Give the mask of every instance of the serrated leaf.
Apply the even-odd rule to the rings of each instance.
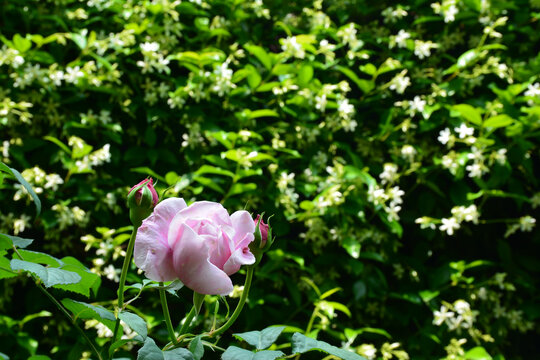
[[[162,350],[155,344],[154,340],[149,337],[147,337],[145,341],[143,346],[138,350],[137,360],[164,360],[164,356]]]
[[[165,351],[163,352],[164,360],[195,360],[194,356],[193,355],[189,350],[182,348],[178,348],[169,351]]]
[[[245,341],[249,344],[253,346],[258,350],[266,349],[274,343],[281,333],[286,326],[277,326],[275,327],[269,327],[261,331],[254,331],[232,334],[235,336]]]
[[[145,320],[139,316],[133,313],[125,311],[123,311],[119,314],[119,318],[123,321],[133,330],[143,337],[145,340],[147,336],[147,325]]]
[[[113,330],[115,325],[116,319],[113,313],[103,307],[98,305],[94,305],[66,298],[61,301],[64,306],[73,314],[75,319],[79,318],[82,319],[93,319],[97,320]]]
[[[5,237],[10,240],[12,244],[16,246],[17,248],[21,249],[25,248],[31,244],[34,240],[32,239],[23,238],[6,234],[1,234],[0,232],[0,237]]]
[[[76,273],[81,277],[81,281],[75,284],[61,285],[57,285],[53,286],[60,289],[74,292],[85,296],[90,298],[90,292],[91,290],[95,296],[98,290],[101,283],[101,279],[99,275],[92,272],[76,259],[72,257],[64,257],[61,261],[65,264],[60,268],[67,270],[72,271]]]
[[[25,250],[20,250],[19,253],[25,261],[56,267],[60,267],[63,263],[58,259],[48,254],[40,252]]]
[[[118,340],[111,344],[109,350],[109,356],[111,359],[113,355],[116,350],[121,347],[128,343],[135,342],[144,342],[140,336],[135,336],[134,338],[128,339],[124,339]],[[130,360],[129,358],[113,358],[113,360],[119,360],[123,359]]]
[[[193,355],[196,360],[201,360],[204,354],[204,347],[201,340],[201,336],[196,336],[191,342],[189,346],[189,350]]]
[[[48,268],[38,264],[13,258],[10,263],[12,270],[20,270],[32,273],[41,280],[45,287],[49,287],[61,284],[73,284],[78,282],[82,279],[78,274],[73,272],[56,268]]]
[[[224,360],[272,360],[276,359],[285,355],[282,351],[275,351],[265,350],[257,352],[254,352],[236,347],[231,345],[222,355],[221,359]]]
[[[338,357],[344,360],[366,360],[365,358],[357,354],[338,348],[323,341],[319,341],[308,337],[304,335],[297,332],[293,334],[292,341],[292,349],[293,353],[303,353],[314,350],[321,351]]]
[[[0,256],[0,279],[16,277],[18,274],[14,272],[10,271],[8,271],[10,268],[10,260],[2,256]],[[5,269],[7,270],[2,270]]]
[[[29,193],[33,200],[36,208],[36,216],[40,216],[39,215],[41,211],[41,202],[39,198],[35,192],[34,191],[32,187],[23,177],[20,172],[15,169],[11,168],[9,168],[9,169],[14,176],[15,176],[18,181],[26,190]]]

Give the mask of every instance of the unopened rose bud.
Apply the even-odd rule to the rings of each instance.
[[[269,225],[265,223],[263,219],[262,220],[261,215],[257,215],[256,219],[254,220],[256,227],[258,223],[260,233],[261,235],[260,248],[264,248],[266,244],[268,237]],[[260,224],[259,222],[260,219]]]
[[[128,194],[128,206],[130,210],[130,218],[133,224],[139,227],[143,220],[151,214],[153,209],[159,203],[159,198],[157,193],[153,186],[153,180],[150,178],[142,181],[131,188]]]
[[[269,225],[263,222],[262,215],[258,215],[254,221],[256,227],[254,234],[254,240],[249,246],[250,250],[255,255],[256,261],[257,265],[261,260],[263,253],[267,251],[271,246],[273,242],[272,235],[272,231]]]

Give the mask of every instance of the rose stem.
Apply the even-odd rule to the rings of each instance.
[[[173,343],[176,344],[177,342],[173,326],[171,320],[167,302],[165,290],[163,288],[163,282],[158,283],[160,286],[159,291],[161,303],[162,305],[163,313],[169,336]]]
[[[247,272],[244,287],[240,300],[235,310],[231,316],[226,323],[216,330],[207,334],[210,336],[217,336],[221,334],[227,330],[235,321],[239,315],[247,299],[249,292],[253,276],[254,266],[247,266]]]
[[[119,314],[122,310],[124,306],[124,288],[126,280],[128,269],[131,262],[137,230],[140,225],[134,224],[134,228],[131,235],[126,252],[122,268],[119,285],[118,292],[118,312],[112,339],[111,346],[115,342],[117,338],[120,325],[120,321]]]

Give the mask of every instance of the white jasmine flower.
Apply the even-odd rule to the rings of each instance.
[[[467,137],[468,136],[472,136],[474,133],[474,128],[466,126],[464,123],[461,123],[461,125],[453,130],[457,133],[458,133],[460,139],[463,139]]]
[[[451,142],[451,138],[453,137],[449,128],[445,128],[445,129],[439,132],[438,141],[444,145]]]
[[[524,216],[519,219],[519,222],[520,230],[524,232],[530,232],[534,228],[536,221],[536,219],[530,216]]]
[[[455,230],[456,230],[460,228],[459,222],[458,224],[457,220],[453,217],[449,218],[445,218],[441,219],[442,225],[438,228],[442,231],[446,231],[448,235],[453,235]]]
[[[441,307],[439,311],[437,311],[437,310],[433,312],[434,319],[433,320],[433,324],[439,326],[448,319],[452,318],[454,316],[454,312],[448,311],[447,307],[443,305],[441,305]]]

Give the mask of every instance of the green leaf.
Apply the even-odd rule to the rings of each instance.
[[[195,359],[195,360],[199,360],[203,357],[204,353],[204,347],[201,340],[201,336],[199,335],[194,338],[191,342],[189,346],[189,350],[193,355]]]
[[[500,114],[502,115],[497,115],[488,119],[484,120],[483,127],[490,128],[495,128],[506,127],[512,124],[514,121],[511,117],[505,114]]]
[[[90,298],[90,291],[92,291],[94,295],[97,295],[97,292],[101,283],[101,279],[99,275],[92,272],[76,259],[72,257],[65,257],[61,260],[63,264],[61,268],[65,270],[71,271],[77,273],[81,277],[81,281],[75,284],[61,285],[55,285],[54,287],[60,289],[77,293],[85,296]]]
[[[268,109],[262,109],[258,110],[252,111],[248,114],[248,118],[251,119],[263,117],[279,117],[279,115],[276,111]]]
[[[466,104],[459,104],[451,107],[451,110],[456,112],[458,113],[464,118],[470,122],[474,124],[479,126],[482,124],[482,120],[480,112],[474,107],[470,105]]]
[[[71,38],[76,44],[80,49],[84,49],[86,47],[87,43],[87,41],[86,36],[76,33],[71,33],[70,36]]]
[[[0,256],[0,279],[15,277],[19,275],[15,272],[9,271],[10,267],[10,260],[2,256]]]
[[[0,359],[5,360],[10,360],[10,357],[9,356],[5,354],[0,352]]]
[[[147,337],[145,341],[143,346],[138,350],[137,360],[165,360],[162,350],[155,344],[154,340],[149,337]]]
[[[219,185],[214,181],[205,177],[200,176],[197,176],[193,177],[193,180],[221,194],[225,194],[225,190]]]
[[[222,175],[227,176],[233,178],[235,177],[235,174],[231,171],[212,166],[208,165],[203,165],[194,173],[198,175],[210,173],[211,174]]]
[[[253,183],[246,183],[248,184],[240,183],[235,183],[230,189],[229,193],[228,191],[228,196],[232,196],[252,191],[257,189],[257,185]]]
[[[0,234],[0,251],[12,248],[13,244],[12,240],[10,238],[3,234]]]
[[[322,351],[331,355],[336,356],[344,360],[366,360],[365,358],[357,354],[338,348],[327,343],[322,341],[315,340],[297,332],[293,334],[292,341],[292,349],[293,353],[303,353],[314,350]]]
[[[275,351],[265,350],[257,352],[253,352],[248,350],[242,349],[235,346],[230,346],[222,355],[221,359],[224,360],[273,360],[282,357],[286,354],[280,351]]]
[[[377,69],[375,65],[370,63],[366,63],[368,64],[362,65],[359,68],[359,70],[371,76],[373,76],[377,73]]]
[[[31,40],[24,38],[20,35],[19,34],[15,34],[13,38],[13,44],[16,49],[17,50],[22,53],[23,53],[27,51],[31,48],[32,44]]]
[[[163,352],[164,360],[195,360],[194,356],[193,355],[189,350],[182,348],[179,348]]]
[[[42,281],[45,287],[49,287],[61,284],[72,284],[77,283],[82,279],[78,274],[71,271],[55,268],[48,268],[38,264],[16,259],[10,261],[12,271],[13,270],[20,270],[32,273]]]
[[[71,153],[72,159],[78,159],[83,157],[91,153],[93,149],[93,147],[92,146],[87,144],[83,144],[82,147],[75,146],[72,151]]]
[[[123,311],[119,314],[119,318],[123,321],[133,330],[143,337],[145,340],[147,336],[147,325],[145,320],[139,316],[133,313],[125,311]]]
[[[51,360],[51,358],[45,355],[32,355],[34,356],[30,356],[27,360]]]
[[[166,183],[166,181],[164,177],[159,175],[154,171],[151,169],[147,167],[137,167],[135,168],[131,168],[130,171],[133,172],[143,174],[149,176],[151,176],[165,183]]]
[[[483,347],[478,346],[471,349],[465,353],[465,359],[470,360],[492,360],[492,358]]]
[[[255,56],[267,70],[271,70],[272,66],[272,60],[269,54],[262,47],[254,45],[244,45],[245,49],[251,54]]]
[[[78,301],[66,298],[61,301],[64,306],[74,315],[75,321],[77,318],[84,319],[93,319],[97,320],[105,325],[110,329],[113,330],[115,326],[116,319],[113,313],[103,307],[98,305],[94,305],[83,302]]]
[[[43,139],[47,140],[55,144],[71,156],[72,152],[71,149],[58,139],[52,136],[44,136]]]
[[[63,264],[60,260],[50,255],[45,253],[26,250],[20,250],[19,253],[25,261],[30,262],[57,267],[59,267]]]
[[[312,66],[310,65],[303,65],[298,72],[297,79],[298,84],[303,87],[307,87],[314,74],[314,70]]]
[[[336,66],[336,70],[340,71],[356,84],[359,88],[361,90],[365,93],[369,93],[375,87],[375,83],[374,82],[370,80],[360,79],[353,71],[346,67],[340,66]]]
[[[246,68],[249,72],[247,76],[247,80],[249,85],[251,89],[256,89],[260,84],[262,80],[262,78],[256,68],[250,65],[247,65]]]
[[[36,216],[40,216],[39,215],[41,211],[41,202],[39,198],[31,186],[16,169],[10,168],[6,166],[5,166],[1,168],[3,168],[7,167],[10,171],[17,179],[21,185],[22,185],[31,196],[34,202],[36,209],[37,212]],[[2,165],[4,165],[3,162]]]
[[[232,334],[236,337],[241,339],[245,341],[249,344],[253,346],[258,350],[266,349],[275,342],[285,327],[286,326],[276,326],[274,327],[269,327],[261,331],[254,331]]]

